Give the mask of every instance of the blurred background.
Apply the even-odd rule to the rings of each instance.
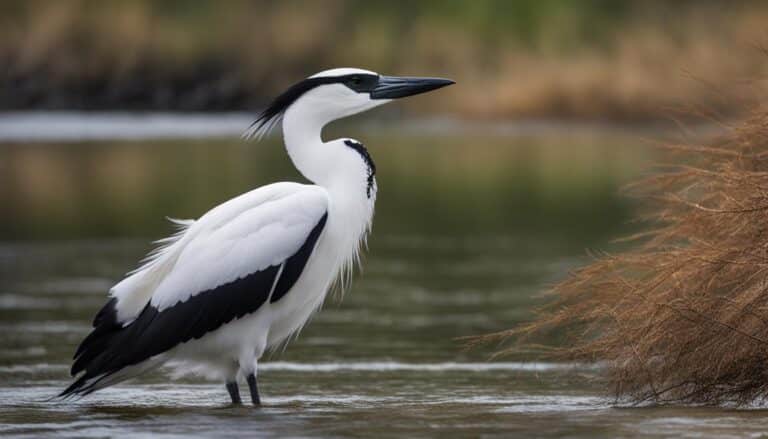
[[[297,78],[328,67],[354,65],[394,74],[447,72],[461,84],[449,93],[413,103],[421,110],[446,112],[472,118],[557,117],[637,120],[660,118],[659,107],[691,102],[731,112],[740,108],[732,98],[752,95],[734,84],[763,79],[766,67],[761,52],[764,48],[768,5],[760,1],[684,0],[680,1],[540,0],[479,0],[263,1],[233,0],[223,3],[212,0],[63,0],[2,1],[0,17],[0,109],[94,109],[225,110],[252,109]]]
[[[540,435],[559,425],[559,432],[631,436],[648,430],[705,435],[714,415],[706,411],[675,414],[695,418],[689,425],[664,421],[667,412],[618,412],[601,402],[592,369],[564,370],[525,352],[487,368],[487,350],[462,351],[454,337],[503,330],[529,317],[544,288],[590,258],[587,250],[618,249],[612,240],[639,227],[630,221],[637,205],[619,190],[658,159],[656,143],[705,141],[719,135],[765,96],[768,3],[760,1],[454,0],[400,1],[8,0],[0,2],[0,330],[0,401],[0,433],[52,433],[135,434],[160,428],[183,435],[179,419],[196,432],[222,433],[219,412],[154,411],[162,401],[213,408],[222,400],[220,384],[189,380],[175,386],[161,375],[150,375],[121,390],[109,390],[84,403],[53,408],[38,401],[66,385],[68,362],[110,286],[133,268],[156,240],[172,232],[164,217],[196,218],[216,204],[260,185],[282,180],[302,180],[287,158],[278,135],[247,143],[238,137],[270,98],[297,80],[330,67],[354,66],[394,75],[442,76],[456,80],[457,85],[331,125],[325,137],[352,137],[365,142],[378,166],[379,197],[364,275],[358,277],[342,303],[334,299],[262,375],[267,402],[291,416],[227,417],[227,428],[255,427],[289,435],[305,435],[309,427],[333,434],[341,424],[364,433],[376,428],[407,434],[447,423],[473,437],[497,428]],[[745,433],[743,419],[733,414],[716,428]],[[127,405],[92,417],[88,403]],[[567,412],[602,409],[591,417],[567,416]],[[345,373],[327,373],[329,363]]]

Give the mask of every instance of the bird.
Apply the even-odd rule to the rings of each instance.
[[[258,361],[266,351],[288,342],[320,307],[333,284],[349,276],[355,264],[360,264],[360,253],[372,224],[377,190],[376,167],[366,147],[357,140],[345,138],[323,141],[322,130],[327,123],[380,106],[391,101],[455,84],[452,80],[441,78],[387,76],[359,68],[339,68],[323,71],[299,81],[274,98],[258,115],[243,137],[260,139],[281,122],[284,145],[291,161],[309,183],[279,182],[261,186],[218,205],[195,220],[171,220],[179,230],[159,243],[136,268],[109,290],[107,303],[96,313],[91,330],[76,349],[70,371],[74,381],[57,396],[64,398],[80,398],[172,362],[222,380],[233,405],[242,404],[237,380],[246,379],[253,405],[261,405],[257,376]]]

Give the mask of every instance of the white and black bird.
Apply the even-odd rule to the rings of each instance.
[[[179,361],[223,380],[233,403],[241,403],[237,382],[238,376],[247,379],[253,404],[260,404],[256,377],[258,360],[266,350],[280,344],[298,331],[321,305],[332,283],[352,268],[371,225],[376,195],[375,165],[363,144],[350,138],[322,141],[322,129],[329,122],[368,110],[398,98],[414,95],[454,84],[448,79],[391,77],[360,69],[342,68],[325,71],[298,82],[280,95],[259,115],[248,134],[262,136],[281,119],[285,146],[294,165],[311,183],[280,182],[257,188],[217,206],[196,220],[178,221],[180,232],[161,241],[163,245],[148,256],[146,262],[109,290],[109,302],[94,316],[93,329],[76,350],[70,374],[78,378],[59,396],[83,396],[133,377],[171,361]]]

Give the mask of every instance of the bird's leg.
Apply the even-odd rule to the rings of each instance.
[[[261,404],[256,375],[258,361],[263,353],[267,343],[267,337],[266,332],[263,332],[260,337],[257,337],[253,346],[242,351],[239,358],[239,370],[242,375],[246,377],[250,392],[252,402],[254,406],[260,406]]]
[[[229,393],[233,405],[238,405],[242,404],[242,402],[239,391],[238,385],[236,381],[228,381],[226,384],[226,388]]]
[[[247,382],[249,386],[252,401],[255,406],[261,406],[260,399],[257,381],[255,373],[250,373],[247,377]]]

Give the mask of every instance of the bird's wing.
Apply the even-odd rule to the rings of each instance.
[[[327,195],[322,188],[294,183],[277,183],[261,187],[232,199],[214,208],[195,221],[189,220],[171,220],[179,229],[177,233],[167,238],[157,241],[160,246],[146,257],[140,267],[130,273],[110,290],[110,300],[96,318],[108,319],[113,318],[116,323],[123,325],[134,320],[156,294],[161,284],[168,284],[167,280],[177,266],[182,266],[179,260],[183,257],[189,262],[194,256],[201,257],[207,255],[206,251],[222,251],[227,250],[214,241],[214,246],[208,245],[213,233],[222,233],[221,229],[226,226],[229,233],[236,233],[232,226],[236,224],[245,230],[237,230],[247,236],[260,231],[259,224],[237,220],[243,213],[262,222],[280,215],[280,207],[287,204],[290,210],[293,206],[290,201],[307,204],[292,211],[295,215],[301,213],[301,209],[314,209],[309,215],[319,216],[318,212],[325,212],[327,205]],[[266,256],[270,255],[265,246],[269,244],[265,242],[252,250]],[[190,250],[197,249],[205,245],[204,252]],[[298,194],[300,198],[290,198]],[[239,240],[238,235],[233,238]]]
[[[282,266],[286,266],[310,239],[317,240],[324,224],[328,206],[328,198],[325,190],[314,186],[303,186],[303,189],[276,198],[241,212],[226,222],[217,221],[216,225],[200,232],[184,246],[172,270],[159,284],[150,301],[151,306],[162,312],[190,300],[199,300],[198,296],[222,289],[228,285],[237,284],[258,273],[277,272]],[[279,287],[285,286],[278,281],[274,288],[284,294]]]
[[[198,338],[228,322],[255,311],[268,300],[276,301],[289,291],[301,273],[323,230],[327,216],[328,198],[326,191],[316,186],[283,183],[263,187],[222,204],[191,224],[151,261],[114,288],[110,300],[94,320],[94,329],[77,350],[72,370],[73,375],[85,370],[84,381],[70,393],[87,393],[86,382],[134,364],[166,351],[181,343]]]

